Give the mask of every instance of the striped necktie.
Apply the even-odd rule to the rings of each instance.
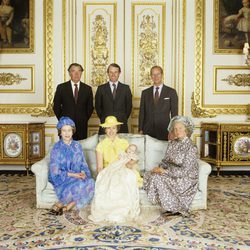
[[[158,103],[159,99],[159,87],[156,87],[155,93],[154,96],[154,101],[155,105]]]
[[[113,99],[115,99],[116,93],[116,84],[113,83],[112,86],[113,86],[113,90],[112,95],[113,95]]]

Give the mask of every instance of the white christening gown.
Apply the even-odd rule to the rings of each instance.
[[[130,160],[125,154],[121,156],[121,159],[111,164],[105,168],[98,174],[95,186],[95,192],[94,197],[92,201],[91,208],[91,214],[89,217],[92,221],[97,222],[103,221],[116,222],[121,222],[133,220],[137,219],[140,213],[139,200],[139,190],[137,184],[137,180],[136,175],[134,171],[126,167],[125,164]]]

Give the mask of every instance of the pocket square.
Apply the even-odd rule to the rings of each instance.
[[[170,97],[166,97],[166,98],[163,99],[166,100],[170,99]]]

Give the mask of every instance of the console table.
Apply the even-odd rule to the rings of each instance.
[[[243,166],[250,165],[250,122],[237,122],[239,123],[231,122],[207,122],[201,124],[202,141],[201,150],[201,159],[207,162],[214,164],[217,168],[217,175],[219,175],[219,171],[221,166]]]
[[[27,175],[30,168],[30,165],[42,159],[45,155],[45,122],[20,122],[10,123],[6,123],[0,123],[0,164],[9,165],[24,165],[27,171]]]

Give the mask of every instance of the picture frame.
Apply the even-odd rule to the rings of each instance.
[[[54,60],[53,56],[54,50],[53,51],[54,39],[54,28],[53,24],[54,20],[54,0],[47,0],[41,1],[29,0],[30,12],[33,11],[33,24],[39,20],[47,20],[43,24],[37,27],[36,38],[37,39],[31,38],[31,42],[36,44],[41,42],[42,49],[32,49],[35,51],[26,57],[22,57],[24,53],[29,52],[29,48],[23,49],[8,48],[10,51],[0,50],[0,54],[11,53],[16,53],[15,56],[17,61],[22,61],[22,65],[18,65],[18,70],[12,69],[6,71],[4,77],[9,73],[14,74],[14,79],[18,79],[17,75],[19,70],[23,67],[20,78],[27,78],[26,82],[33,77],[34,81],[33,87],[29,88],[29,90],[25,87],[24,91],[16,93],[16,90],[10,85],[7,91],[7,87],[1,88],[0,95],[2,101],[0,105],[0,113],[5,114],[30,114],[36,116],[54,116],[53,107],[54,87],[53,78],[54,80],[53,72]],[[26,70],[30,65],[29,63],[32,59],[35,63],[33,66],[34,75],[32,77],[32,70],[29,75]],[[11,63],[14,55],[3,55]],[[36,8],[40,9],[41,11],[34,12],[34,3],[36,4]],[[42,84],[37,84],[41,79],[41,74],[43,77]],[[9,68],[12,64],[3,65]],[[34,34],[34,26],[32,29]],[[30,94],[26,92],[30,90]],[[8,81],[3,82],[8,84]],[[25,60],[21,59],[21,58],[25,58]]]
[[[23,139],[21,135],[17,133],[6,133],[4,137],[4,141],[3,145],[5,157],[13,158],[17,158],[22,156],[23,148]]]
[[[250,158],[250,138],[249,134],[242,134],[232,133],[231,136],[232,141],[231,146],[230,144],[231,150],[230,159],[236,160],[239,161],[244,160],[248,161]]]
[[[40,132],[33,132],[31,133],[32,135],[32,141],[31,139],[32,143],[39,143],[40,141]]]
[[[33,53],[34,51],[34,0],[9,0],[9,3],[5,1],[1,0],[0,1],[0,53]]]
[[[32,147],[32,155],[35,156],[40,156],[40,145],[38,144],[33,144]]]
[[[0,93],[34,93],[35,89],[35,78],[34,80],[35,72],[35,65],[0,65]]]
[[[246,95],[250,94],[250,77],[249,73],[250,67],[248,66],[224,66],[220,65],[220,66],[215,65],[214,68],[214,87],[213,93],[216,94],[246,94]]]
[[[214,0],[214,53],[219,54],[242,54],[242,50],[245,42],[250,42],[246,39],[247,35],[250,40],[250,32],[246,32],[248,20],[245,20],[244,13],[243,5],[241,0]]]

